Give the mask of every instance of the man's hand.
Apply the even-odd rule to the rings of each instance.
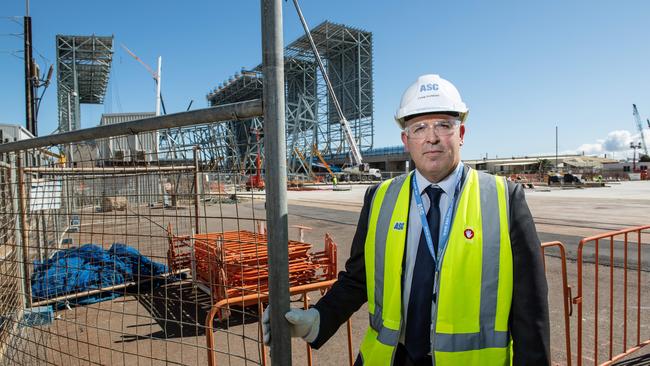
[[[309,343],[314,341],[318,335],[320,320],[319,312],[314,307],[306,310],[298,309],[292,309],[284,315],[289,322],[292,337],[300,337]],[[270,345],[271,336],[270,331],[270,307],[267,307],[264,312],[262,319],[263,341],[266,346]]]

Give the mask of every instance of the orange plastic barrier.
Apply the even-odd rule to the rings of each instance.
[[[545,256],[546,248],[556,247],[560,250],[562,283],[563,293],[564,318],[565,328],[565,343],[567,359],[567,365],[571,366],[571,360],[570,317],[572,315],[571,294],[571,288],[568,284],[566,261],[566,251],[564,245],[558,241],[542,243],[542,257],[544,260],[544,266],[546,270],[546,263]]]
[[[228,312],[231,305],[235,305],[243,307],[257,305],[259,315],[263,314],[263,304],[268,301],[268,293],[262,294],[255,294],[226,299],[220,301],[213,305],[210,312],[206,318],[205,324],[206,328],[206,337],[209,366],[217,366],[216,354],[214,347],[214,329],[213,324],[215,316],[224,312]],[[315,291],[325,291],[331,287],[336,281],[335,279],[321,282],[292,287],[289,290],[291,295],[302,295],[304,308],[308,308],[309,305],[307,293]],[[351,335],[351,321],[347,320],[347,332],[348,354],[349,365],[353,366],[353,355]],[[261,351],[262,365],[266,365],[266,353],[265,346],[260,341]],[[306,344],[308,365],[312,365],[311,347]],[[259,324],[260,340],[262,337],[261,321]]]
[[[641,237],[642,232],[650,229],[650,225],[619,230],[585,238],[581,240],[578,247],[577,264],[577,274],[578,280],[577,295],[572,302],[577,305],[577,365],[581,366],[583,357],[583,324],[587,322],[583,317],[584,298],[583,289],[584,260],[583,262],[584,248],[593,245],[595,253],[594,273],[593,324],[594,333],[593,356],[594,365],[598,365],[599,345],[599,322],[608,322],[609,330],[609,340],[607,344],[609,349],[608,360],[600,365],[609,365],[649,344],[650,340],[641,340],[641,268],[642,264],[641,259],[642,244]],[[614,296],[614,253],[615,239],[622,240],[624,253],[623,264],[623,297],[619,309],[623,309],[622,353],[614,354],[613,346],[614,330],[614,315],[615,311]],[[628,266],[628,247],[631,240],[636,246],[637,252],[636,285],[636,299],[631,299],[636,308],[636,338],[628,349],[628,272],[633,272]],[[599,314],[599,267],[600,243],[606,243],[609,242],[609,319],[600,319]]]

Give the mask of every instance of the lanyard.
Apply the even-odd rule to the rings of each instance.
[[[456,201],[460,191],[461,180],[463,168],[463,163],[459,162],[455,179],[455,191],[450,205],[446,212],[445,216],[439,237],[438,253],[434,252],[433,242],[430,230],[426,216],[420,192],[415,174],[412,178],[414,192],[417,206],[427,244],[436,266],[436,271],[440,270],[441,261],[437,258],[443,254],[449,238],[449,233],[451,226],[451,222]],[[431,206],[434,204],[431,201]]]

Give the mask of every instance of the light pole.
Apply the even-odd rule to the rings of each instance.
[[[636,170],[636,164],[635,166],[636,158],[636,150],[641,148],[642,147],[640,142],[639,142],[636,144],[635,145],[632,141],[630,144],[630,148],[633,149],[633,172],[637,171]]]

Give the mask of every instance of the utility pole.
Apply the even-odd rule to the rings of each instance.
[[[25,78],[25,102],[26,118],[25,122],[27,130],[35,136],[37,136],[37,130],[34,118],[34,101],[33,74],[32,65],[33,67],[32,52],[32,35],[31,18],[29,15],[29,0],[26,0],[26,14],[24,17],[24,29],[23,33],[24,41],[24,56]]]
[[[162,58],[160,55],[158,58],[157,73],[155,74],[156,86],[156,106],[155,115],[158,116],[160,115],[161,103],[161,68]]]
[[[555,172],[558,173],[558,127],[556,124],[555,131]]]
[[[633,149],[633,172],[636,172],[636,164],[635,166],[636,160],[636,150],[642,148],[641,142],[639,142],[636,144],[635,145],[632,141],[630,144],[630,148]]]

